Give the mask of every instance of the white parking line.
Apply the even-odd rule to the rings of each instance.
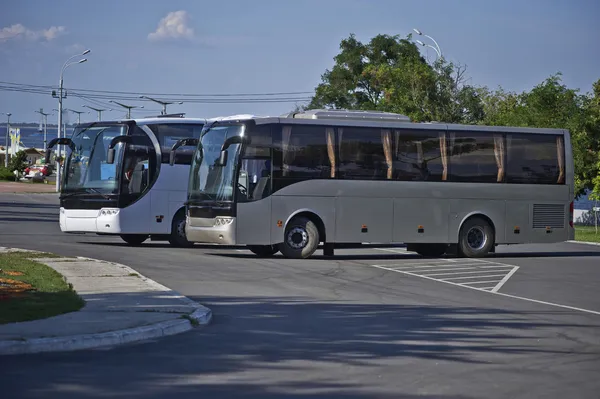
[[[432,279],[437,281],[475,288],[486,291],[492,291],[497,292],[520,267],[512,265],[478,259],[448,259],[444,258],[436,259],[425,259],[412,259],[406,262],[402,262],[402,260],[395,260],[394,263],[371,265],[371,266],[415,276]],[[486,287],[473,287],[477,285],[485,283]],[[398,253],[396,250],[386,250]]]
[[[370,265],[369,266],[393,272],[400,273],[435,281],[511,298],[549,306],[582,312],[596,315],[600,315],[599,311],[586,309],[544,301],[499,292],[499,290],[511,277],[520,268],[517,266],[478,259],[453,260],[441,258],[443,259],[424,259],[420,262],[412,258],[410,263],[397,263]],[[503,276],[499,281],[495,279],[487,279],[493,276],[485,274],[483,270],[479,271],[470,269],[510,268],[507,273],[493,275],[497,277]],[[451,274],[457,277],[448,277],[443,279],[432,277],[431,272],[443,271],[442,269],[456,272]],[[465,281],[460,283],[450,280],[468,280],[472,278],[476,281]],[[491,270],[488,272],[501,273],[504,271],[496,270]],[[477,287],[472,285],[486,284],[486,287]],[[471,272],[471,276],[460,276]],[[474,267],[466,267],[469,272],[464,272],[466,266],[472,266]],[[387,251],[397,252],[389,249]]]

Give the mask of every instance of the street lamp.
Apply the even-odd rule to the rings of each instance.
[[[96,108],[86,105],[81,106],[84,107],[88,108],[97,112],[97,115],[98,121],[101,121],[102,112],[105,111],[112,111],[112,109],[107,109],[109,110]]]
[[[59,90],[58,97],[59,101],[58,122],[58,133],[57,137],[61,139],[62,119],[62,111],[63,89],[63,75],[65,70],[70,66],[74,64],[80,64],[87,61],[86,57],[77,61],[70,61],[77,57],[84,56],[92,51],[88,49],[81,53],[82,54],[77,54],[71,57],[66,61],[61,70],[59,84]],[[57,167],[56,190],[57,192],[60,191],[61,177],[61,169],[60,164]],[[58,149],[58,158],[60,158],[62,152],[59,144]]]
[[[425,36],[426,37],[433,41],[437,49],[436,50],[437,54],[441,59],[442,53],[441,49],[436,41],[430,36],[423,33],[419,30],[415,28],[413,30],[419,35]]]
[[[143,95],[139,98],[147,99],[151,101],[155,102],[162,105],[163,108],[161,112],[161,115],[166,115],[167,113],[167,105],[176,104],[183,104],[183,102],[182,101],[174,102],[168,102],[159,100],[146,96]]]
[[[112,100],[109,100],[109,102],[116,104],[122,107],[127,109],[127,114],[126,118],[129,119],[131,119],[131,109],[138,108],[144,108],[144,106],[135,106],[123,104]]]
[[[77,122],[78,125],[81,124],[81,114],[85,113],[89,114],[91,112],[87,111],[78,111],[70,109],[67,109],[67,111],[70,111],[76,114],[77,114],[78,121]]]
[[[7,123],[5,139],[6,139],[5,146],[5,167],[8,168],[8,152],[9,154],[8,145],[9,136],[10,124],[10,118],[12,114],[10,113],[1,113],[7,116]]]
[[[433,46],[429,44],[426,44],[419,40],[416,40],[416,42],[422,46],[429,47],[433,49],[436,53],[439,59],[440,57],[441,59],[441,54],[436,47]]]

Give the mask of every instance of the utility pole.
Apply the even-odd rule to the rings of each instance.
[[[170,102],[159,100],[146,96],[141,95],[140,98],[147,99],[151,101],[155,102],[161,105],[162,105],[162,110],[161,115],[166,115],[167,113],[167,105],[174,104],[183,104],[183,102],[182,101],[174,102]]]
[[[135,106],[123,104],[112,100],[109,100],[109,102],[116,104],[122,107],[127,109],[127,114],[126,118],[129,119],[131,119],[131,109],[138,108],[144,108],[144,106]]]
[[[39,108],[41,109],[38,112],[37,110],[33,112],[35,112],[41,114],[43,118],[44,126],[44,150],[48,149],[47,148],[47,116],[51,114],[45,113],[43,112],[43,108]],[[48,160],[45,161],[48,162]]]
[[[78,119],[77,122],[78,125],[81,124],[81,114],[85,113],[89,113],[90,112],[81,111],[77,111],[70,109],[67,110],[77,114]]]
[[[69,62],[74,58],[82,56],[87,54],[92,51],[88,49],[83,52],[83,53],[75,55],[71,57],[64,63],[60,73],[59,86],[59,91],[57,94],[54,90],[52,93],[52,97],[58,97],[59,102],[58,113],[58,127],[57,138],[61,138],[63,98],[66,98],[66,93],[63,93],[63,76],[66,69],[70,66],[74,64],[80,64],[87,61],[86,57],[77,61]],[[59,193],[61,184],[61,173],[62,169],[60,164],[57,165],[56,190]],[[57,160],[61,157],[62,153],[61,145],[58,145],[58,153]],[[66,130],[65,133],[66,136]]]
[[[92,107],[87,105],[83,105],[82,107],[84,107],[88,108],[97,112],[97,120],[100,121],[101,121],[102,117],[102,112],[105,111],[112,111],[112,109],[101,109]]]
[[[9,137],[10,123],[10,118],[12,114],[10,113],[4,113],[2,114],[7,115],[7,123],[6,132],[5,139],[6,137],[5,148],[5,167],[8,168],[8,157],[9,153],[8,146]]]

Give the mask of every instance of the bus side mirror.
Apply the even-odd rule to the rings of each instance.
[[[228,158],[228,154],[227,150],[222,150],[217,161],[217,166],[226,166]]]
[[[169,162],[170,166],[174,166],[176,151],[179,147],[184,146],[197,146],[199,141],[198,139],[194,138],[189,138],[185,139],[181,139],[176,142],[172,147],[169,156]]]
[[[50,158],[51,151],[57,144],[60,145],[68,145],[71,149],[73,151],[75,150],[75,146],[71,139],[69,138],[53,138],[47,145],[47,146],[45,154],[45,162],[48,163]]]
[[[107,152],[107,161],[106,159],[107,164],[113,164],[114,162],[115,153],[115,149],[113,148],[109,148]]]
[[[107,164],[113,164],[114,162],[115,155],[115,151],[114,147],[119,143],[131,143],[133,139],[129,136],[121,135],[122,136],[117,136],[112,139],[109,145],[107,152],[107,158],[106,160]]]

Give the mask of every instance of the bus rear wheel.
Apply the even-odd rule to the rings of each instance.
[[[283,243],[279,244],[279,249],[284,256],[288,258],[299,259],[305,259],[311,256],[317,249],[320,241],[318,229],[314,222],[305,217],[294,217],[286,226]]]
[[[247,245],[248,249],[256,255],[260,257],[268,257],[272,256],[278,252],[279,252],[279,248],[277,246],[273,245]]]
[[[494,248],[495,242],[495,236],[493,227],[485,219],[478,217],[473,217],[464,223],[460,230],[458,246],[461,255],[470,258],[474,258],[485,257]]]
[[[140,245],[148,239],[148,235],[138,234],[123,234],[119,236],[128,244],[131,245],[136,246]]]
[[[185,213],[180,211],[175,216],[172,223],[171,229],[171,233],[168,240],[171,245],[177,247],[189,247],[193,246],[193,242],[188,241],[185,231],[185,226],[186,222]]]

